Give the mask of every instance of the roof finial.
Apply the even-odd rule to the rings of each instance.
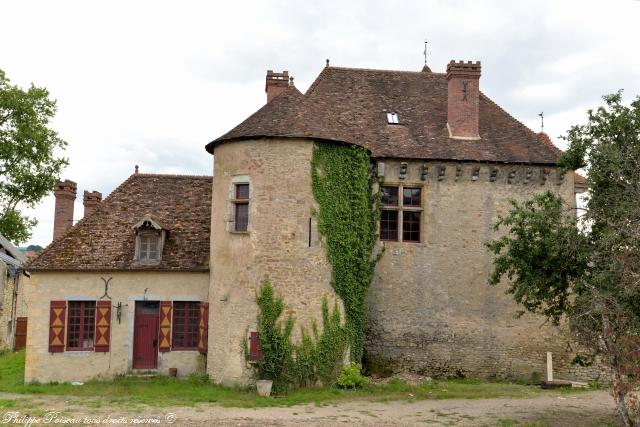
[[[427,46],[428,42],[427,39],[425,39],[424,44],[424,52],[423,50],[424,58],[424,65],[427,66]]]
[[[326,62],[326,67],[329,67],[330,63],[330,61],[327,57]]]
[[[135,165],[135,174],[138,174],[139,172],[139,166],[137,165]]]
[[[289,81],[289,86],[294,86],[294,77],[292,76],[290,76]]]
[[[431,69],[430,68],[427,64],[427,56],[429,52],[428,53],[427,47],[428,43],[427,39],[425,39],[424,44],[424,49],[423,53],[424,57],[424,65],[422,69],[422,72],[431,73]]]
[[[541,119],[541,132],[544,132],[544,112],[542,112],[538,114]]]

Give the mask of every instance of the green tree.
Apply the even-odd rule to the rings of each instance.
[[[570,146],[558,164],[568,169],[586,168],[589,185],[585,211],[578,224],[574,212],[565,205],[558,195],[548,193],[537,195],[531,200],[520,204],[516,202],[508,215],[497,222],[496,229],[503,228],[509,233],[503,237],[488,243],[489,249],[496,255],[490,283],[496,285],[504,276],[509,280],[508,292],[528,311],[545,315],[557,324],[565,317],[577,339],[593,352],[590,356],[600,355],[611,371],[612,391],[618,411],[625,426],[640,426],[640,408],[638,396],[640,381],[640,98],[636,98],[629,106],[623,105],[621,92],[603,97],[606,103],[595,111],[589,110],[587,124],[572,127],[565,138]]]
[[[62,170],[68,163],[67,159],[57,155],[56,151],[64,149],[66,144],[49,125],[49,121],[56,113],[56,101],[49,98],[49,91],[32,85],[26,90],[11,84],[4,72],[0,69],[0,233],[17,244],[24,242],[30,237],[32,228],[37,224],[36,220],[25,215],[19,210],[20,206],[33,207],[52,189]]]

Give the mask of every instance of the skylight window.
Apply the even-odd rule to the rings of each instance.
[[[398,114],[394,112],[387,112],[386,115],[388,124],[399,124],[399,121]]]

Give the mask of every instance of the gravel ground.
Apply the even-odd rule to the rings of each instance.
[[[375,426],[418,425],[449,426],[504,426],[532,424],[536,426],[587,426],[618,425],[612,398],[605,390],[565,395],[545,395],[528,398],[464,399],[374,402],[366,401],[350,401],[324,405],[303,405],[288,407],[260,408],[227,408],[210,404],[200,404],[193,407],[162,408],[143,406],[121,407],[109,407],[99,402],[65,398],[57,396],[38,396],[0,395],[0,400],[16,400],[16,408],[0,408],[0,422],[22,425],[27,423],[8,419],[9,414],[37,417],[41,422],[32,425],[46,425],[46,411],[58,412],[56,424],[70,424],[66,419],[81,425],[146,425],[206,426],[213,425],[236,426],[327,426],[342,425]]]

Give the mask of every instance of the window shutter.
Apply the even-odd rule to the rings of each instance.
[[[95,352],[108,352],[110,343],[110,334],[111,312],[111,301],[107,300],[103,300],[101,301],[97,301],[96,305],[95,332],[95,343],[94,348]]]
[[[208,322],[209,302],[201,302],[200,305],[199,328],[198,329],[199,334],[198,337],[198,349],[200,353],[206,354],[208,349]]]
[[[250,332],[250,336],[249,357],[250,361],[258,361],[262,360],[262,353],[260,347],[260,340],[258,332]]]
[[[50,306],[50,319],[49,342],[49,352],[53,353],[60,352],[64,352],[65,346],[64,341],[66,313],[66,301],[51,301]]]
[[[171,322],[172,318],[171,314],[172,308],[172,301],[161,301],[160,304],[160,313],[159,344],[159,352],[167,352],[171,350]]]

